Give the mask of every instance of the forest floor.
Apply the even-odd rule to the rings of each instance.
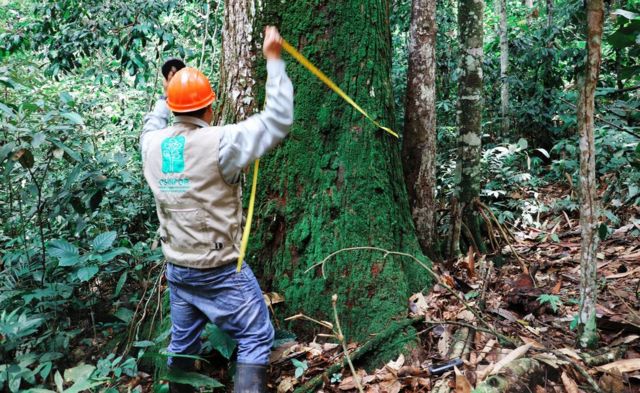
[[[515,384],[510,392],[580,392],[599,391],[607,393],[640,392],[640,236],[640,206],[628,206],[616,211],[621,223],[598,247],[598,269],[600,280],[598,308],[599,348],[596,352],[576,349],[575,317],[578,312],[578,298],[580,238],[578,213],[551,212],[538,216],[539,227],[508,228],[509,242],[504,237],[507,231],[494,234],[497,253],[480,256],[471,252],[455,261],[433,265],[441,280],[453,290],[437,284],[428,295],[416,294],[409,298],[406,322],[418,331],[419,346],[407,356],[401,355],[372,372],[356,368],[365,392],[447,392],[466,393],[493,375],[502,375]],[[349,367],[343,367],[343,347],[319,336],[314,342],[289,341],[278,347],[272,354],[269,384],[270,390],[279,393],[295,391],[349,392],[358,391]],[[232,384],[225,361],[214,356],[207,367],[211,376],[228,386]],[[547,206],[571,192],[555,184],[537,191]],[[460,357],[464,365],[440,375],[430,375],[429,367],[449,361]],[[138,385],[144,392],[152,387],[151,377],[147,375],[125,382],[131,389]],[[352,357],[366,357],[367,343],[351,343],[348,347]],[[511,368],[519,358],[535,359],[522,376]],[[522,272],[525,265],[530,274]]]
[[[537,377],[523,378],[529,389],[511,391],[552,392],[574,392],[595,390],[580,372],[585,372],[607,393],[640,392],[640,238],[631,234],[640,230],[640,207],[632,206],[617,213],[623,224],[600,244],[598,255],[600,286],[597,321],[600,334],[599,351],[591,352],[576,350],[576,330],[571,328],[578,309],[580,235],[577,211],[574,215],[563,212],[548,213],[538,218],[543,224],[540,228],[508,229],[514,238],[497,253],[505,257],[502,266],[497,266],[500,259],[492,255],[477,256],[473,252],[445,266],[436,265],[443,280],[465,299],[466,305],[439,284],[428,295],[416,294],[409,300],[408,317],[415,320],[414,327],[418,330],[421,348],[407,357],[401,355],[373,372],[358,371],[366,392],[443,391],[469,392],[476,385],[520,357],[534,358],[543,365]],[[286,392],[304,385],[315,376],[320,375],[341,358],[341,348],[335,344],[322,344],[318,341],[310,343],[290,343],[274,352],[271,383],[275,392]],[[323,376],[321,391],[330,392],[357,391],[351,371],[346,367],[335,373]],[[457,370],[438,376],[429,376],[429,366],[451,360],[453,354],[463,359],[464,365]],[[570,192],[555,185],[537,191],[547,206]],[[303,376],[296,378],[296,366],[292,360],[306,361],[308,366]],[[351,344],[351,354],[356,354],[362,345]],[[524,274],[521,265],[529,266],[530,274]],[[468,343],[461,351],[460,341]],[[496,233],[496,242],[503,240]],[[479,321],[473,311],[485,321]]]

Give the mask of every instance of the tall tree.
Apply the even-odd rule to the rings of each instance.
[[[460,74],[458,96],[458,120],[459,126],[458,149],[458,156],[456,170],[456,187],[454,191],[454,200],[452,204],[452,229],[449,251],[450,255],[456,255],[460,253],[460,233],[464,223],[469,228],[470,242],[474,241],[479,232],[477,216],[473,204],[474,200],[479,196],[481,172],[480,159],[481,155],[482,117],[482,100],[483,78],[482,68],[483,54],[483,30],[484,0],[460,0],[458,4],[458,21],[461,56],[460,63]]]
[[[580,91],[577,109],[577,117],[580,142],[580,223],[582,236],[580,258],[581,274],[580,285],[579,344],[583,347],[593,347],[597,341],[596,318],[597,284],[597,264],[596,252],[598,244],[597,228],[599,215],[596,185],[594,128],[594,98],[599,75],[601,60],[601,44],[603,29],[604,8],[603,0],[587,0],[587,56],[584,74],[580,85]]]
[[[507,78],[508,74],[509,60],[509,47],[507,25],[507,4],[506,0],[495,0],[495,4],[496,12],[499,16],[498,29],[500,44],[500,76],[501,88],[500,92],[501,102],[501,131],[503,136],[508,135],[509,127],[509,82]]]
[[[263,160],[254,228],[249,258],[267,281],[267,289],[283,294],[286,299],[280,317],[302,312],[317,318],[331,320],[331,295],[338,294],[338,308],[347,340],[363,340],[391,324],[394,317],[405,312],[407,297],[412,289],[421,289],[429,282],[412,261],[368,250],[342,252],[326,262],[325,267],[307,270],[333,252],[350,247],[369,246],[421,255],[413,226],[402,171],[399,141],[371,124],[293,59],[285,57],[295,91],[295,119],[289,136],[281,146]],[[391,51],[389,24],[389,2],[385,0],[368,0],[349,2],[335,0],[283,2],[279,0],[266,0],[261,11],[262,23],[280,25],[282,36],[323,70],[372,116],[388,126],[394,124],[392,91],[390,83]]]
[[[254,0],[224,0],[224,19],[222,35],[222,57],[220,71],[220,81],[218,90],[220,94],[218,108],[216,112],[216,123],[220,124],[236,122],[244,119],[256,110],[254,69],[256,58],[256,54],[253,29],[255,16],[255,9]]]
[[[414,222],[422,250],[426,253],[433,251],[435,231],[434,227],[436,174],[436,106],[435,74],[436,64],[435,54],[436,36],[436,0],[413,0],[410,26],[408,71],[403,146],[403,168]]]

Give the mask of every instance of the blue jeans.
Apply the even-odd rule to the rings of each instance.
[[[225,332],[237,342],[237,359],[239,363],[267,365],[274,337],[274,330],[258,282],[248,265],[243,264],[240,273],[236,273],[236,263],[209,269],[199,269],[184,267],[167,263],[166,277],[169,284],[172,328],[171,339],[168,349],[170,353],[198,355],[201,347],[200,336],[205,324],[209,321]],[[169,366],[188,367],[194,362],[190,359],[176,357],[168,359]]]

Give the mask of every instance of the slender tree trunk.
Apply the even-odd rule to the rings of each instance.
[[[459,0],[458,21],[460,36],[461,62],[460,60],[461,75],[459,81],[458,121],[459,125],[458,150],[458,157],[456,169],[456,187],[454,191],[454,204],[458,204],[452,210],[452,233],[449,250],[452,256],[460,254],[459,239],[463,222],[469,226],[472,233],[476,235],[479,229],[474,226],[477,221],[474,211],[473,202],[479,195],[481,172],[480,159],[481,155],[482,115],[482,100],[483,78],[482,70],[483,52],[483,22],[484,0]]]
[[[509,57],[509,47],[507,25],[507,0],[494,0],[495,4],[496,12],[499,16],[499,30],[498,28],[500,43],[500,70],[501,92],[501,135],[504,136],[508,135],[510,126],[509,111],[509,83],[507,77],[508,77]]]
[[[580,295],[579,334],[579,343],[581,347],[594,347],[597,341],[596,318],[597,284],[597,264],[596,252],[598,243],[597,226],[598,228],[599,211],[596,188],[595,148],[594,135],[594,98],[599,74],[601,59],[601,43],[603,28],[604,8],[602,0],[587,0],[587,60],[579,97],[577,116],[580,139],[580,194],[581,206],[580,223],[582,236],[580,260],[581,266]]]
[[[367,251],[344,252],[327,261],[324,269],[310,268],[334,251],[355,246],[374,246],[390,250],[403,250],[423,258],[413,226],[401,165],[400,141],[373,126],[291,57],[285,55],[287,70],[296,91],[294,124],[285,142],[263,160],[254,229],[248,258],[266,280],[266,289],[283,294],[286,300],[278,313],[279,318],[301,312],[319,319],[332,320],[331,296],[338,293],[338,310],[347,341],[363,341],[392,323],[394,318],[406,312],[407,296],[429,282],[411,261],[379,252]],[[385,0],[365,0],[350,2],[336,0],[283,2],[279,0],[266,0],[260,13],[262,24],[277,24],[284,37],[330,77],[375,118],[387,125],[394,125],[391,79],[391,45],[389,25],[389,2]],[[318,327],[291,321],[288,327],[307,334],[315,332]],[[379,357],[394,356],[379,350]],[[403,342],[395,342],[394,352]]]
[[[256,110],[254,68],[257,51],[255,47],[253,30],[255,15],[255,9],[254,0],[225,0],[224,7],[224,22],[222,34],[222,55],[220,71],[220,80],[218,92],[218,105],[214,122],[218,124],[233,123],[244,119]]]
[[[436,176],[436,113],[435,102],[436,96],[435,83],[436,7],[436,0],[413,0],[410,30],[406,105],[405,106],[405,123],[403,143],[403,167],[414,223],[423,252],[430,253],[433,249],[435,237],[434,220],[436,207],[435,200]]]

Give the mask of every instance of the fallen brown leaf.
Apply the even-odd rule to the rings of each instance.
[[[458,393],[471,393],[472,387],[465,375],[460,372],[457,367],[454,367],[454,371],[456,376],[456,383],[455,392]]]
[[[616,361],[597,367],[596,366],[596,370],[604,372],[610,371],[614,369],[618,369],[622,373],[632,372],[640,370],[640,358],[635,358],[633,359],[625,359]]]
[[[279,384],[277,388],[277,393],[285,393],[290,391],[294,389],[292,388],[299,382],[292,376],[287,376],[283,378],[283,379]]]
[[[567,392],[568,393],[579,393],[579,390],[577,385],[575,381],[564,372],[563,372],[561,376],[561,378],[563,385]]]
[[[598,382],[600,386],[605,393],[625,393],[626,389],[625,388],[624,380],[621,373],[616,369],[612,369],[611,373],[607,373],[602,376]]]

